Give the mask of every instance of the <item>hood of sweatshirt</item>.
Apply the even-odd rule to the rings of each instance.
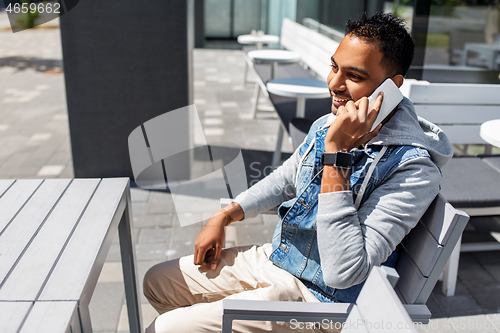
[[[443,167],[453,156],[453,149],[446,135],[439,127],[423,118],[417,116],[413,103],[409,99],[405,97],[401,103],[397,106],[397,110],[386,124],[382,126],[377,136],[368,142],[367,145],[408,145],[421,147],[426,149],[430,154],[432,159],[439,167]]]

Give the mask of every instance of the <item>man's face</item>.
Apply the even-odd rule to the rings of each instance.
[[[332,57],[332,69],[327,78],[327,82],[329,87],[332,98],[332,111],[335,115],[339,107],[346,104],[350,100],[356,101],[363,97],[367,97],[371,95],[376,88],[389,76],[386,69],[381,64],[383,55],[375,43],[371,43],[352,35],[347,35],[342,41]]]

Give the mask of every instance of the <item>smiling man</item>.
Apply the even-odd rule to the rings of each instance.
[[[144,294],[160,314],[146,332],[220,332],[223,298],[321,302],[354,302],[373,265],[394,265],[397,257],[396,246],[416,224],[438,192],[441,175],[440,168],[451,158],[452,148],[444,133],[434,125],[417,117],[412,103],[405,97],[389,121],[371,131],[384,97],[378,96],[374,108],[369,111],[367,98],[387,77],[400,87],[413,58],[414,45],[401,20],[390,15],[379,13],[347,24],[345,37],[332,57],[332,69],[327,79],[332,98],[331,114],[317,120],[312,126],[304,142],[282,166],[236,198],[234,203],[214,215],[197,238],[194,255],[159,264],[150,269],[144,278]],[[277,205],[280,218],[270,245],[222,249],[224,242],[224,228],[232,222],[252,217]],[[271,322],[235,321],[232,328],[236,332],[290,331],[290,323],[283,325]]]

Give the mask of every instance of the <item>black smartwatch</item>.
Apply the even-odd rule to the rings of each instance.
[[[321,161],[322,165],[332,165],[339,168],[343,168],[350,169],[352,165],[352,155],[351,153],[339,151],[340,152],[332,153],[323,153],[321,157]]]

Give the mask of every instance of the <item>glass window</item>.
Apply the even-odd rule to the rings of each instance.
[[[234,5],[234,37],[243,34],[247,34],[254,30],[258,30],[261,26],[260,21],[261,17],[260,13],[261,9],[261,1],[235,0]]]
[[[204,10],[205,12],[204,20],[205,30],[205,36],[209,38],[227,38],[231,37],[231,0],[205,0]]]
[[[433,82],[460,82],[483,83],[500,83],[499,71],[500,61],[500,4],[498,0],[431,0],[430,10],[425,47],[424,74],[423,78]],[[446,71],[447,76],[436,73]]]

